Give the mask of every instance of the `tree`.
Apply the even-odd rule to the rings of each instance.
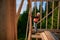
[[[17,27],[18,25],[18,40],[20,37],[20,40],[24,40],[23,38],[25,37],[26,30],[28,17],[29,8],[28,4],[27,7],[26,11],[22,12],[24,13],[19,16]],[[22,38],[23,39],[21,39],[21,38]]]

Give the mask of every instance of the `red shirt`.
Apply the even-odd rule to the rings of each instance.
[[[34,18],[33,20],[36,24],[37,23],[39,19],[38,18]]]

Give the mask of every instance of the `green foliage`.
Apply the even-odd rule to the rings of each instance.
[[[27,23],[28,13],[24,11],[22,15],[20,20],[18,20],[18,38],[23,37],[24,37],[26,30]]]
[[[58,10],[57,8],[54,12],[54,18],[53,22],[54,22],[53,26],[56,30],[57,26],[57,22],[58,14]]]
[[[26,31],[27,23],[28,17],[29,7],[27,7],[26,11],[24,11],[22,15],[21,13],[18,20],[18,25],[17,23],[18,29],[18,39],[20,40],[24,40]]]

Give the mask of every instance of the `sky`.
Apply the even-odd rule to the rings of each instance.
[[[28,4],[27,0],[24,0],[23,6],[21,12],[22,15],[23,11],[25,11],[27,6],[27,2]],[[16,12],[17,12],[22,0],[16,0]],[[37,4],[37,8],[39,9],[40,2],[36,2]],[[46,2],[43,2],[43,6],[42,6],[45,11],[45,6]],[[34,2],[32,2],[32,9],[34,6]]]

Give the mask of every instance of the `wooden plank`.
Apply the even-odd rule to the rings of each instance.
[[[41,39],[44,40],[48,40],[44,32],[42,32],[41,35]]]
[[[36,15],[36,7],[37,5],[36,0],[33,1],[35,1],[34,5],[35,9],[35,17]]]
[[[48,0],[47,1],[46,7],[47,5],[46,10],[46,17],[47,15],[46,20],[46,28],[47,30],[48,20],[48,15],[47,17],[48,13]]]
[[[15,22],[16,9],[16,0],[0,0],[0,40],[18,40],[16,39],[17,37],[16,33],[17,34],[16,32],[18,31],[16,31],[17,27],[16,25],[17,25]],[[15,28],[16,28],[16,29],[15,30]]]
[[[48,40],[58,40],[58,38],[52,33],[48,31],[44,31],[45,34]]]
[[[52,22],[51,29],[53,29],[53,23],[54,11],[52,11]],[[52,10],[54,10],[54,0],[52,2]]]
[[[42,0],[40,0],[40,21],[42,18]],[[41,21],[40,24],[40,28],[41,30],[42,23]]]
[[[60,0],[59,2],[59,24],[60,24]],[[60,25],[59,25],[59,29],[60,29]]]
[[[38,33],[39,31],[40,33],[46,31],[50,31],[56,33],[54,32],[59,32],[60,34],[60,28],[59,30],[55,29],[38,29]],[[34,29],[32,31],[34,34]]]
[[[59,24],[60,24],[60,10],[59,12]],[[59,11],[60,9],[60,0],[59,2]],[[59,29],[60,29],[60,25],[59,25]]]
[[[7,29],[6,31],[7,27],[6,29],[7,25],[7,22],[6,24],[7,21],[7,17],[8,19],[7,14],[9,14],[5,12],[7,11],[6,8],[6,2],[8,1],[4,0],[0,0],[0,40],[6,40],[6,35],[7,37],[6,33]],[[9,27],[10,27],[10,26],[9,25]],[[10,31],[10,30],[9,29],[9,31]]]
[[[59,28],[59,20],[60,8],[60,0],[58,3],[59,8],[58,6],[58,14],[57,25],[57,31]]]
[[[31,6],[32,1],[30,0],[28,0],[29,8],[29,20],[30,18],[29,23],[29,29],[28,40],[32,40],[31,36],[32,32],[32,16],[31,18],[32,14],[32,4]]]
[[[41,38],[40,35],[35,35],[37,34],[33,35],[32,34],[32,38]]]
[[[6,24],[7,22],[7,30],[6,28],[7,32],[6,31],[7,35],[7,40],[17,40],[17,26],[15,25],[17,25],[15,21],[16,15],[16,0],[5,0],[7,1],[6,3],[7,5],[6,6],[7,10],[6,8],[7,12],[7,14],[5,15],[8,15],[7,18],[6,22],[7,20]]]

